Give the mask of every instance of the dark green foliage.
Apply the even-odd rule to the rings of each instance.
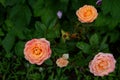
[[[108,0],[102,0],[102,4],[98,6],[96,3],[97,0],[0,0],[0,80],[120,80],[119,71],[120,73],[120,4],[119,6],[120,0],[116,0],[112,1]],[[50,40],[50,45],[52,52],[50,59],[46,60],[43,64],[39,66],[34,64],[30,64],[24,57],[24,51],[25,43],[29,40],[33,39],[34,38],[46,38],[49,42]],[[98,52],[102,52],[111,53],[114,55],[117,62],[115,71],[107,76],[101,77],[97,77],[90,73],[88,65],[89,65],[89,63]],[[98,17],[96,19],[93,23],[82,23],[78,21],[76,14],[76,10],[83,6],[84,5],[92,5],[96,8],[98,13]],[[56,60],[64,54],[64,53],[68,53],[69,55],[69,60],[68,58],[69,63],[68,66],[67,66],[63,68],[59,68],[56,64]],[[62,17],[60,20],[57,16],[58,11],[62,11]],[[65,34],[69,34],[67,36],[62,34],[63,30]]]

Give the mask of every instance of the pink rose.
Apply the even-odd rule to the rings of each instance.
[[[94,74],[96,76],[103,76],[107,75],[112,72],[114,71],[115,67],[116,60],[114,59],[113,55],[108,53],[103,53],[101,52],[97,54],[94,58],[89,64],[90,72]]]
[[[56,62],[57,66],[59,66],[61,68],[67,66],[69,62],[66,58],[62,57],[58,58]]]
[[[78,15],[78,20],[83,23],[90,23],[94,21],[97,17],[98,15],[97,10],[94,6],[90,5],[84,5],[84,6],[79,8],[76,12],[77,17]]]
[[[33,39],[29,41],[25,44],[24,53],[26,61],[27,59],[31,64],[35,64],[40,65],[51,56],[50,42],[48,41],[44,38],[39,38],[41,39]]]

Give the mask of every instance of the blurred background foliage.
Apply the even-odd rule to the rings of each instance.
[[[103,0],[101,5],[96,5],[96,0],[41,0],[0,0],[0,79],[3,80],[58,80],[93,80],[91,79],[98,80],[120,80],[119,72],[120,70],[120,35],[120,4],[119,6],[120,1],[118,0],[111,1],[107,0]],[[25,43],[29,40],[35,38],[43,38],[43,37],[50,41],[51,43],[52,54],[51,58],[46,61],[40,66],[30,64],[29,62],[24,59],[23,51]],[[98,53],[99,52],[108,52],[113,53],[117,61],[116,68],[114,72],[107,76],[103,77],[96,77],[92,74],[89,71],[88,65],[90,60],[92,59],[94,55]],[[95,6],[99,14],[96,20],[92,23],[87,24],[79,22],[76,15],[76,10],[83,6],[83,5],[87,4]],[[69,53],[70,56],[69,61],[70,62],[68,66],[64,68],[60,68],[56,66],[56,59],[60,57],[60,56],[65,53]],[[62,17],[60,20],[57,16],[58,11],[62,11]]]

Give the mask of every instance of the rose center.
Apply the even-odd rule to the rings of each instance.
[[[107,69],[108,65],[109,64],[105,61],[101,61],[98,65],[100,70],[104,70]]]
[[[87,10],[84,14],[85,17],[90,16],[92,12],[90,11],[92,10]]]
[[[42,51],[40,48],[34,48],[33,50],[33,54],[36,55],[40,55]]]

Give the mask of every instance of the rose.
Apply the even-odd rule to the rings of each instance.
[[[69,60],[68,62],[69,54],[65,53],[67,54],[63,54],[62,57],[58,58],[56,62],[57,66],[62,67],[60,68],[67,66],[69,62]]]
[[[114,71],[115,67],[116,60],[114,58],[112,54],[106,53],[106,54],[101,52],[97,54],[94,58],[89,64],[90,72],[92,73],[96,76],[102,76],[107,75],[112,72]]]
[[[57,66],[62,67],[60,68],[67,66],[69,62],[68,60],[63,57],[59,57],[61,58],[58,58],[56,62]]]
[[[69,59],[69,54],[67,53],[65,54],[64,55],[63,53],[62,58],[67,59]]]
[[[76,15],[78,16],[78,20],[82,22],[83,23],[90,23],[94,21],[97,17],[98,15],[97,11],[95,7],[91,5],[84,5],[84,6],[80,8],[76,11]]]
[[[41,39],[33,39],[29,41],[25,44],[24,53],[26,61],[27,59],[31,64],[35,64],[40,65],[51,56],[50,42],[48,41],[44,38],[39,38]]]

